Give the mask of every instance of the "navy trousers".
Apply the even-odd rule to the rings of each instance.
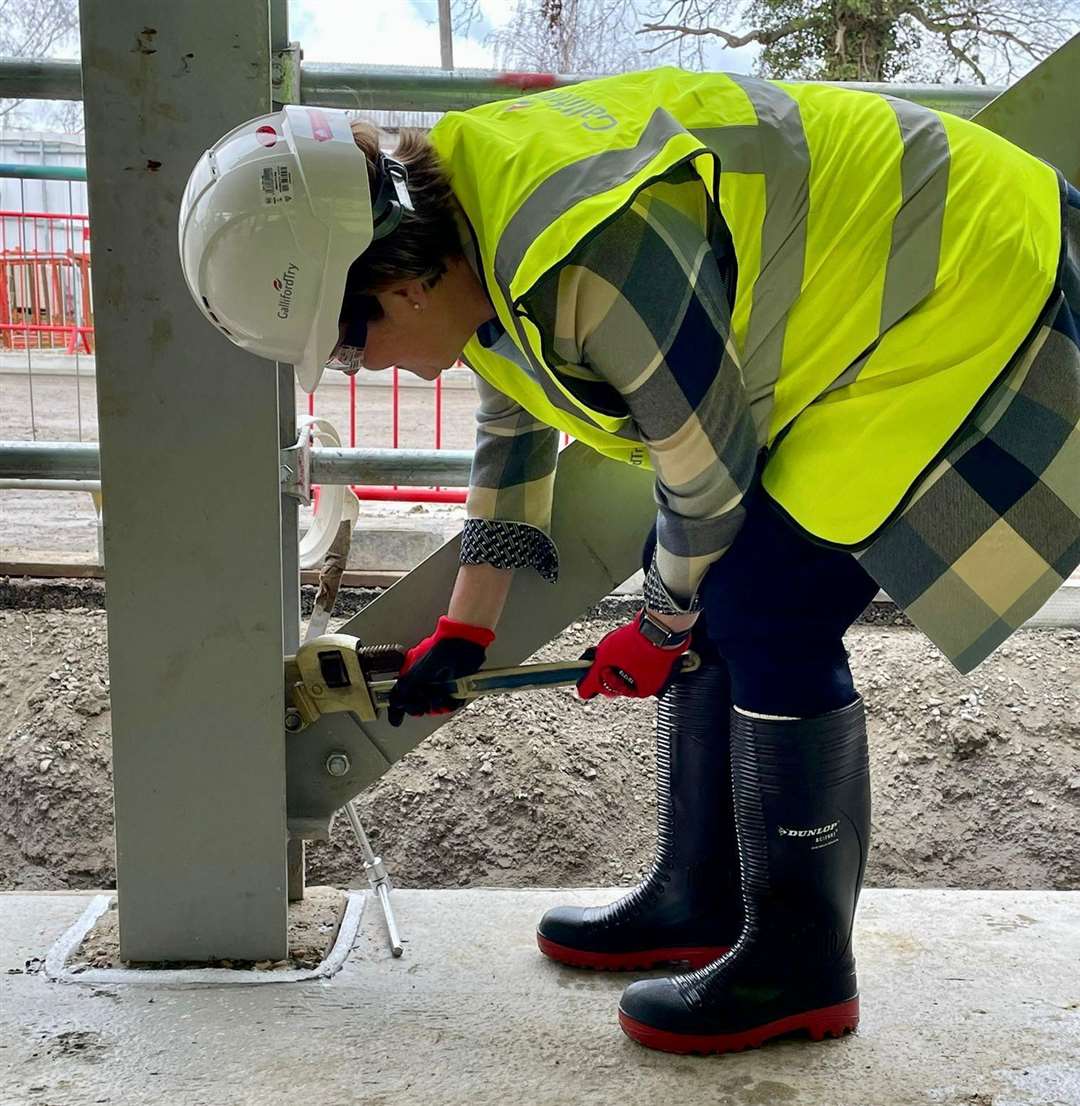
[[[800,535],[781,515],[766,494],[757,485],[746,499],[747,517],[731,548],[710,567],[700,590],[703,609],[694,633],[694,648],[723,660],[729,670],[733,704],[751,712],[804,718],[822,714],[850,704],[856,695],[842,637],[877,592],[877,584],[850,554],[819,546]],[[650,565],[656,538],[654,529],[643,552],[644,565]]]

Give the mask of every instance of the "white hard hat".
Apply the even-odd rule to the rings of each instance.
[[[399,222],[402,206],[410,207],[402,166],[381,156],[374,216],[365,154],[355,144],[350,126],[355,112],[287,105],[282,111],[252,119],[228,133],[201,157],[191,174],[180,205],[179,244],[183,273],[194,298],[204,315],[236,345],[266,358],[294,364],[303,389],[313,391],[338,340],[339,312],[350,263]]]

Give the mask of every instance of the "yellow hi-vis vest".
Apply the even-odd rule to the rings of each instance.
[[[463,354],[478,373],[537,417],[609,455],[635,464],[649,463],[627,420],[592,411],[576,399],[544,361],[539,331],[521,304],[528,291],[590,234],[629,206],[637,192],[680,164],[692,164],[729,226],[739,264],[732,331],[749,400],[769,452],[763,478],[767,491],[811,535],[846,547],[862,545],[888,521],[916,480],[947,444],[1029,333],[1053,288],[1060,252],[1061,212],[1058,176],[1051,167],[973,123],[893,98],[830,86],[765,81],[732,74],[697,74],[668,68],[592,81],[446,115],[430,135],[475,235],[484,280],[500,322],[528,362],[530,374],[471,339]]]

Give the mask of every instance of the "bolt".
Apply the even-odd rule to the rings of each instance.
[[[315,696],[320,696],[324,694],[325,688],[320,684],[313,684],[310,689],[312,694]]]
[[[337,751],[330,754],[327,758],[325,766],[328,774],[334,777],[342,777],[348,774],[351,768],[351,763],[347,754],[341,751]]]
[[[284,725],[287,731],[293,733],[301,731],[304,727],[304,723],[299,711],[295,708],[288,708],[285,713]]]

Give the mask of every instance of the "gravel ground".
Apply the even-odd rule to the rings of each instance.
[[[848,635],[853,667],[869,708],[874,802],[874,838],[867,876],[870,885],[1080,889],[1080,631],[1022,630],[970,677],[960,677],[917,631],[905,627],[860,624]],[[594,885],[631,881],[651,858],[654,815],[654,703],[623,700],[582,703],[568,690],[529,693],[481,702],[458,715],[369,789],[360,799],[360,812],[399,886]],[[57,889],[113,886],[110,718],[105,614],[98,609],[0,611],[0,889]],[[308,847],[309,881],[341,886],[365,884],[358,855],[342,819],[330,844]],[[537,656],[544,659],[575,656],[615,624],[610,618],[576,623]]]

